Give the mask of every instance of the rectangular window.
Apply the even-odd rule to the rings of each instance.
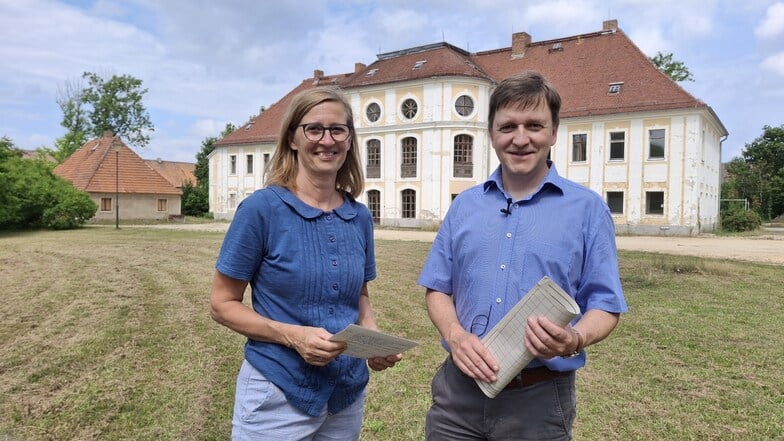
[[[402,152],[401,175],[402,178],[412,178],[416,177],[417,167],[417,140],[412,137],[407,137],[402,140]]]
[[[167,210],[167,199],[158,199],[157,202],[157,211],[160,212],[166,212]]]
[[[229,196],[229,209],[233,209],[236,208],[237,202],[237,197],[236,193],[230,193]]]
[[[652,129],[648,131],[649,137],[649,159],[665,159],[665,129]]]
[[[473,138],[469,135],[457,135],[454,139],[454,157],[453,159],[454,177],[463,178],[471,178],[473,175]]]
[[[573,134],[572,137],[572,162],[585,162],[587,157],[587,134]]]
[[[236,155],[231,155],[229,156],[230,162],[230,169],[229,173],[230,175],[234,175],[236,174],[237,166],[237,159]]]
[[[253,174],[254,163],[253,158],[254,160],[254,156],[252,154],[248,154],[247,156],[246,154],[246,173],[249,174]]]
[[[610,154],[609,159],[614,160],[621,161],[625,159],[625,132],[610,132]]]
[[[101,201],[100,207],[100,211],[105,212],[111,212],[112,210],[112,198],[101,198],[100,203]]]
[[[607,200],[607,204],[612,214],[623,214],[624,210],[624,192],[620,191],[608,191],[606,194]]]
[[[660,191],[650,191],[646,193],[646,201],[645,214],[650,215],[664,215],[664,192]]]

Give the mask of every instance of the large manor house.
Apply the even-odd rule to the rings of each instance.
[[[405,228],[436,228],[444,217],[454,197],[467,188],[483,182],[498,165],[487,131],[487,104],[494,85],[511,74],[527,70],[538,70],[559,90],[563,101],[557,140],[550,157],[560,174],[597,192],[606,200],[619,233],[659,235],[694,235],[718,228],[719,211],[721,146],[728,132],[712,109],[662,73],[620,29],[616,20],[607,20],[600,31],[536,43],[526,31],[512,34],[510,47],[472,53],[444,42],[380,54],[372,64],[355,63],[353,72],[329,75],[319,70],[270,107],[216,143],[216,147],[209,158],[209,206],[216,219],[231,219],[240,201],[265,185],[265,168],[275,148],[280,122],[292,97],[300,91],[321,85],[339,85],[351,103],[366,185],[360,201],[368,206],[378,226]]]

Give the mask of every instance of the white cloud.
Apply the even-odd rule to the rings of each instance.
[[[761,62],[761,67],[765,69],[773,72],[783,77],[784,77],[784,52],[780,52],[778,53],[767,57]]]
[[[778,2],[768,6],[765,17],[761,23],[755,28],[755,35],[761,38],[770,39],[784,37],[784,3]]]

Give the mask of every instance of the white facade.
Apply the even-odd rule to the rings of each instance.
[[[354,112],[356,132],[366,177],[365,191],[360,199],[370,207],[380,226],[435,228],[445,216],[454,195],[484,180],[499,165],[487,133],[487,111],[491,82],[480,78],[439,77],[346,90]],[[551,157],[560,174],[599,193],[610,204],[618,233],[688,235],[712,231],[718,226],[719,206],[719,173],[723,127],[706,107],[562,119]],[[216,219],[231,219],[238,203],[264,184],[263,175],[265,160],[271,157],[274,147],[272,143],[251,143],[217,147],[210,157],[210,208]],[[462,171],[468,162],[471,177],[455,177],[455,137],[471,137],[470,159],[460,163]],[[371,141],[379,146],[378,177],[368,177],[368,145]],[[473,102],[473,110],[464,116],[457,111],[456,102],[464,97]],[[411,119],[403,115],[402,104],[412,99],[418,109]],[[415,166],[409,153],[406,166],[403,156],[403,142],[411,148],[415,145]],[[371,103],[381,110],[377,121],[368,119],[368,107]],[[580,154],[580,144],[574,140],[584,139],[585,155]],[[663,157],[651,157],[651,142],[656,156],[663,152]],[[253,170],[248,172],[248,160]]]

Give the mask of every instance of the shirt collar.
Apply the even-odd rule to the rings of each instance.
[[[531,199],[546,189],[551,189],[562,195],[564,190],[563,179],[557,172],[555,164],[548,160],[547,163],[548,167],[548,171],[546,175],[535,192],[528,196],[526,199]],[[489,192],[494,187],[501,191],[505,197],[510,197],[509,196],[504,189],[501,177],[501,166],[499,165],[483,184],[483,189],[485,193]]]
[[[303,218],[308,219],[314,219],[319,217],[326,213],[325,211],[311,206],[305,203],[301,200],[292,192],[286,188],[278,186],[270,186],[269,188],[286,204],[289,206]],[[356,203],[350,195],[343,196],[343,203],[333,211],[337,216],[344,220],[349,220],[353,218],[357,215]],[[342,196],[345,193],[341,192]]]

